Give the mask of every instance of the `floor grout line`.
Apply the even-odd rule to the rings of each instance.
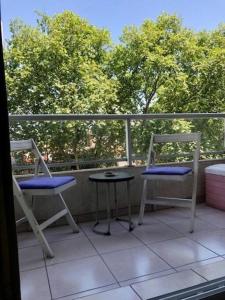
[[[90,241],[95,249],[99,254],[99,255],[102,259],[105,265],[106,265],[110,272],[116,280],[120,287],[120,281],[117,280],[117,279],[112,272],[108,266],[105,262],[103,256],[102,258],[102,254],[114,253],[116,252],[125,251],[129,249],[134,249],[140,247],[141,247],[141,245],[124,249],[117,250],[104,253],[101,254],[95,247],[91,241],[90,239]],[[141,277],[154,275],[161,272],[172,270],[173,270],[175,274],[177,271],[176,269],[171,266],[163,259],[158,255],[151,249],[148,246],[147,248],[155,254],[169,266],[170,268],[159,272],[149,273],[145,275],[135,277],[129,278],[131,279],[124,280],[122,281],[127,281],[129,280],[141,278]],[[145,246],[147,246],[144,242],[130,232],[130,234],[131,234]],[[126,229],[128,229],[125,226],[121,225],[122,226]],[[87,237],[88,238],[89,238],[88,235],[86,235]],[[86,234],[85,232],[83,233]]]
[[[196,264],[194,263],[206,262],[206,261],[220,257],[224,258],[223,257],[219,255],[214,257],[213,257],[201,260],[196,261],[192,263],[186,264],[176,267],[176,269],[188,266],[189,265]],[[177,270],[178,272],[182,270]]]
[[[48,283],[50,294],[52,300],[53,298],[53,296],[51,288],[49,275],[48,272],[46,262],[44,258],[45,269]],[[43,259],[44,257],[44,251],[43,253]]]
[[[175,271],[172,273],[176,273],[176,271],[171,268],[169,269],[167,269],[165,270],[152,273],[151,273],[144,275],[139,276],[124,280],[118,282],[120,283],[118,284],[123,283],[129,281],[138,279],[149,276],[154,276],[158,274],[166,272],[172,270],[170,271]],[[169,274],[164,274],[164,275],[156,277],[145,279],[143,281],[139,281],[141,282],[153,279],[155,278],[167,276]],[[134,284],[136,283],[132,283],[130,284]],[[129,283],[128,285],[130,285]]]
[[[176,273],[179,272],[173,267],[165,260],[156,253],[150,248],[148,246],[146,243],[133,234],[133,232],[129,232],[140,242],[141,242],[141,244],[145,246],[151,251],[155,254],[169,266],[171,268],[158,272],[151,273],[144,275],[135,277],[125,280],[124,280],[121,282],[126,281],[134,279],[137,279],[146,276],[156,275],[158,273],[166,271],[173,270],[175,274]],[[125,251],[129,249],[132,249],[137,248],[142,246],[141,245],[137,246],[124,249],[117,250],[103,253],[98,255],[101,256],[105,254],[118,252],[123,251]],[[119,224],[123,227],[127,230],[127,229],[123,224]],[[159,276],[162,277],[167,276],[167,274],[165,275]],[[151,280],[149,279],[145,279],[147,280],[142,280],[144,281]],[[153,224],[161,223],[160,222],[160,221],[156,223]],[[119,286],[120,285],[120,281],[118,281]],[[99,251],[95,248],[97,252]],[[103,260],[105,259],[103,258],[102,258]],[[170,238],[169,240],[171,240]],[[129,286],[131,286],[130,284]],[[110,271],[111,273],[111,270]]]
[[[116,288],[121,287],[120,282],[125,282],[133,279],[134,280],[142,277],[151,276],[157,275],[157,273],[165,272],[170,270],[175,272],[173,274],[185,271],[187,270],[178,270],[176,269],[197,263],[210,261],[211,259],[220,258],[224,259],[225,253],[221,255],[212,250],[204,245],[199,241],[195,240],[189,236],[185,235],[185,233],[177,230],[169,224],[161,220],[156,217],[156,222],[148,225],[149,226],[156,224],[162,224],[167,226],[175,232],[180,234],[182,236],[178,237],[154,242],[148,244],[141,239],[132,232],[127,232],[131,235],[141,243],[140,245],[136,246],[131,246],[127,248],[101,253],[97,249],[95,245],[92,241],[92,236],[89,236],[82,227],[78,227],[83,234],[82,236],[78,237],[69,238],[51,242],[52,243],[59,243],[68,240],[73,240],[79,238],[85,237],[96,251],[96,254],[79,258],[75,258],[68,260],[47,265],[46,257],[43,255],[44,266],[21,271],[20,272],[25,272],[39,269],[44,268],[47,276],[48,286],[50,293],[51,299],[59,299],[69,296],[75,297],[80,294],[90,291],[96,291],[101,288],[105,288],[115,285],[114,288],[108,290],[112,290]],[[115,283],[110,284],[76,293],[62,296],[57,298],[53,298],[53,296],[50,284],[50,280],[48,272],[48,267],[63,263],[69,262],[73,261],[86,259],[94,256],[98,256],[104,264],[107,269],[111,274],[115,281]],[[168,265],[169,269],[164,270],[128,279],[121,281],[118,280],[106,263],[103,256],[107,254],[112,253],[123,251],[130,249],[133,249],[144,246],[143,245],[149,249],[153,253]],[[206,259],[196,261],[176,267],[174,267],[171,265],[150,247],[152,244],[161,243],[173,240],[179,239],[184,238],[193,242],[210,251],[216,255]],[[205,277],[194,270],[194,266],[190,266],[190,270],[203,279],[208,281]],[[137,283],[146,281],[157,278],[165,277],[171,274],[164,274],[164,275],[156,277],[146,279],[142,281],[138,281]],[[140,295],[134,290],[132,285],[136,283],[134,282],[127,285],[134,291],[137,296],[141,299]],[[22,247],[18,249],[22,249],[40,246],[39,244]],[[210,230],[213,232],[221,231],[225,229],[225,228],[218,228]],[[125,224],[118,222],[120,226],[127,230]],[[197,218],[206,224],[205,220],[198,217]],[[100,291],[92,294],[99,294],[105,291]],[[123,232],[115,233],[115,235],[119,235]],[[139,227],[136,223],[134,227]],[[201,230],[195,233],[201,232],[205,230]],[[216,263],[215,261],[211,264]],[[211,224],[215,226],[212,222]]]
[[[181,238],[185,238],[184,237],[191,240],[191,241],[196,242],[196,243],[210,251],[216,255],[215,257],[211,257],[213,258],[220,257],[221,255],[203,245],[199,242],[192,239],[186,236],[185,237],[185,233],[182,233],[178,231],[174,228],[168,224],[164,222],[159,219],[158,218],[159,223],[161,223],[168,226],[168,227],[172,229],[176,232],[182,235],[183,236],[174,239],[170,239],[156,242],[151,243],[154,244],[164,242]],[[177,267],[174,267],[172,266],[157,253],[152,249],[150,244],[148,244],[143,241],[142,241],[146,247],[147,247],[152,251],[160,258],[170,266],[171,266],[171,268],[177,272],[179,272],[180,271],[176,269]],[[197,263],[203,261],[205,261],[212,258],[209,258],[205,260],[200,260],[192,263]],[[178,267],[183,267],[184,266],[185,266],[190,264],[185,264]],[[136,238],[140,240],[136,235],[134,235]],[[150,227],[153,224],[149,224]]]
[[[98,255],[108,270],[111,274],[118,285],[119,285],[119,282],[108,266],[105,262],[102,256],[97,249],[94,244],[89,238],[87,234],[83,231],[83,232],[86,236],[91,244],[98,254]]]
[[[80,295],[86,292],[96,291],[96,290],[109,287],[116,284],[117,283],[112,283],[114,284],[104,285],[106,286],[101,286],[97,288],[94,288],[86,290],[82,292],[72,293],[74,294],[69,294],[59,297],[54,298],[51,300],[58,300],[62,299],[66,297],[74,297],[72,296],[76,297],[78,296],[78,298],[77,299],[81,299],[82,298],[96,294],[99,294],[103,292],[101,291],[97,292],[92,294],[83,296],[79,296]],[[113,288],[105,291],[107,291],[112,290],[117,288],[119,287],[115,287]],[[75,299],[77,298],[72,299],[75,300],[77,300]]]
[[[127,285],[127,286],[131,286],[135,284],[142,283],[140,282],[145,282],[151,280],[161,278],[177,273],[180,273],[178,272],[177,272],[172,269],[167,269],[169,270],[160,271],[162,272],[157,272],[149,274],[142,276],[138,276],[140,277],[133,278],[123,281],[120,282],[130,281],[134,279],[136,279],[148,276],[153,276],[157,274],[159,274],[163,272],[170,271],[170,270],[173,271],[175,272],[173,272],[168,274],[164,274],[160,276],[155,276],[157,277],[150,278],[135,282],[132,283]],[[125,284],[124,286],[120,286],[122,287],[126,286]]]
[[[98,256],[98,254],[93,254],[95,255],[90,255],[81,257],[79,258],[75,258],[67,260],[62,261],[49,264],[46,263],[46,266],[49,267],[65,263],[76,261],[86,259],[93,257]]]
[[[74,233],[75,236],[70,238],[67,238],[63,239],[65,238],[58,240],[48,241],[49,244],[59,243],[59,242],[68,240],[72,240],[84,237],[84,236],[77,237],[76,234],[78,233]],[[20,246],[18,243],[18,250],[26,249],[28,248],[37,247],[37,246],[41,247],[40,243],[37,242],[37,244],[25,246]],[[17,233],[18,236],[21,233]],[[48,237],[45,238],[48,240]],[[56,227],[60,227],[62,226],[58,226]],[[82,229],[80,228],[79,228],[80,230]],[[62,225],[65,226],[67,225]],[[36,241],[36,238],[35,239]]]
[[[138,297],[140,300],[144,299],[136,292],[136,290],[131,286],[133,285],[129,285],[130,287],[133,291]]]
[[[172,269],[175,271],[177,270],[172,266],[164,259],[148,246],[148,244],[147,244],[139,238],[136,236],[135,237],[145,246],[162,260]]]
[[[219,254],[202,244],[198,241],[194,240],[193,238],[189,237],[184,233],[180,232],[173,227],[169,224],[166,223],[162,221],[160,221],[162,224],[166,225],[170,228],[174,230],[176,232],[182,235],[182,237],[174,238],[177,239],[182,238],[186,238],[196,243],[205,248],[213,253],[217,256],[219,256]],[[160,241],[158,242],[154,242],[157,243],[164,242],[164,241]],[[175,239],[168,239],[170,240],[164,240],[166,241],[173,240]],[[217,230],[218,229],[214,230],[217,231]],[[201,231],[197,231],[200,232],[201,232]],[[150,244],[149,247],[151,246]],[[151,247],[150,249],[152,250]],[[213,225],[212,223],[211,225]],[[203,231],[205,230],[201,230]],[[180,265],[179,267],[181,267]]]
[[[215,257],[217,257],[221,255],[217,253],[211,249],[202,244],[201,243],[201,242],[190,239],[192,241],[196,243],[197,244],[198,244],[206,249],[210,251],[216,255]]]
[[[105,255],[114,253],[119,252],[125,251],[128,250],[142,247],[144,245],[139,245],[135,246],[127,248],[119,249],[114,251],[110,251],[108,252],[109,251],[102,253],[101,254],[101,255]]]
[[[204,276],[200,274],[196,271],[192,269],[191,269],[193,272],[205,280],[208,281]]]
[[[45,263],[43,266],[39,267],[32,268],[24,270],[20,270],[20,273],[22,273],[36,270],[45,268]],[[43,258],[43,260],[44,260],[44,259]]]

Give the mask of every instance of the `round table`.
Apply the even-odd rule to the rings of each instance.
[[[132,231],[134,227],[133,223],[131,219],[131,212],[130,191],[130,182],[133,178],[134,180],[134,175],[132,175],[126,172],[105,172],[101,173],[93,174],[89,176],[89,180],[96,183],[96,221],[93,227],[93,231],[96,233],[100,234],[109,235],[111,234],[110,230],[111,216],[110,194],[110,184],[112,184],[114,188],[114,196],[116,211],[116,220],[122,221],[129,222],[129,231]],[[107,198],[106,196],[107,202],[107,218],[108,228],[106,232],[103,232],[96,229],[96,227],[99,223],[98,215],[99,205],[99,188],[98,183],[103,183],[107,184]],[[115,185],[119,182],[126,182],[127,190],[128,213],[128,219],[129,220],[125,219],[118,218],[118,211],[117,190],[117,186]]]

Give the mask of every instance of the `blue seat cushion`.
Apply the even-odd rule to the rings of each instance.
[[[191,168],[187,167],[183,167],[175,166],[177,167],[169,166],[164,166],[166,167],[160,166],[156,166],[154,167],[150,167],[145,170],[142,174],[145,175],[184,175],[189,173],[193,170]]]
[[[30,179],[18,182],[19,185],[21,189],[51,189],[56,188],[63,185],[75,180],[76,180],[75,177],[71,176],[52,177],[40,176],[38,177],[34,177]]]

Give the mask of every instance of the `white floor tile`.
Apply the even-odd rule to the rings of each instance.
[[[78,293],[68,296],[57,299],[58,300],[71,300],[80,299],[92,295],[101,293],[106,291],[115,289],[120,287],[118,283],[110,285],[109,285],[99,288],[89,290],[84,292]]]
[[[111,233],[112,235],[127,232],[126,228],[122,227],[120,223],[116,221],[112,221],[110,227]],[[83,231],[88,235],[86,236],[96,236],[96,234],[92,229],[95,222],[87,222],[89,223],[85,223],[81,224],[81,227]],[[96,229],[100,231],[105,232],[107,231],[107,221],[105,220],[100,220],[100,222],[97,226]]]
[[[121,286],[126,286],[131,285],[136,283],[141,282],[155,278],[159,278],[173,273],[176,273],[176,270],[172,269],[170,269],[168,270],[159,272],[151,274],[152,275],[147,275],[139,277],[138,277],[124,281],[119,282],[120,286],[123,287]]]
[[[90,238],[95,247],[100,254],[104,253],[111,252],[119,250],[131,248],[142,245],[142,243],[131,234],[126,231],[126,232],[109,236],[99,236],[101,235],[91,236]]]
[[[219,255],[224,255],[225,253],[225,229],[221,229],[223,230],[209,231],[205,231],[193,233],[190,237],[191,238],[209,249]]]
[[[223,261],[224,259],[223,257],[217,256],[219,257],[212,258],[205,260],[190,264],[186,265],[176,268],[177,271],[180,271],[192,269],[196,267],[202,266],[213,263],[220,261]]]
[[[102,261],[98,256],[91,257],[79,260],[75,260],[68,262],[52,265],[47,267],[49,278],[51,291],[52,291],[53,298],[63,297],[77,293],[105,286],[116,283],[115,279],[113,277],[105,265]]]
[[[187,264],[203,260],[217,256],[217,255],[199,244],[186,238],[182,238],[178,239],[167,241],[156,243],[148,246],[162,258],[170,265],[174,267],[178,267]]]
[[[206,215],[214,213],[217,213],[219,210],[209,206],[205,203],[200,203],[202,204],[198,204],[196,207],[196,212],[197,216]]]
[[[143,219],[143,223],[142,226],[145,226],[161,222],[158,219],[154,217],[154,212],[145,212]],[[139,215],[134,215],[133,214],[132,219],[133,222],[137,229],[138,227]],[[129,227],[129,223],[124,222],[120,222],[122,223],[120,224],[126,228],[128,228]],[[127,217],[128,216],[124,217],[127,218]]]
[[[84,297],[83,299],[101,300],[100,296],[109,299],[139,299],[136,294],[130,293],[129,289],[124,290],[118,289],[119,285],[116,280],[117,279],[123,288],[132,284],[144,299],[164,293],[201,283],[203,279],[190,270],[193,270],[208,280],[225,276],[225,260],[217,255],[225,255],[225,212],[214,209],[201,204],[197,209],[197,214],[195,232],[191,234],[188,233],[189,225],[189,210],[181,209],[167,209],[145,214],[143,226],[137,225],[132,233],[127,232],[128,223],[112,222],[112,236],[101,236],[92,232],[91,223],[81,224],[82,230],[77,234],[73,234],[69,226],[56,227],[45,230],[45,234],[55,254],[55,258],[46,260],[53,299],[58,298],[62,300],[72,300]],[[22,300],[50,300],[51,298],[46,272],[44,268],[43,252],[37,240],[32,232],[18,233],[20,268],[21,274]],[[105,229],[107,224],[103,221],[99,228]],[[133,222],[137,224],[137,215],[133,217]],[[97,253],[103,256],[105,263]]]
[[[39,245],[39,243],[34,234],[32,233],[34,232],[20,232],[22,233],[18,233],[17,236],[18,244],[18,248],[22,248],[27,247]]]
[[[84,236],[83,237],[77,238],[70,240],[65,240],[57,242],[51,243],[50,245],[54,253],[54,258],[46,258],[46,263],[47,265],[51,265],[57,263],[64,262],[76,259],[79,259],[91,256],[97,255],[97,253],[93,246],[91,244],[89,240]]]
[[[88,300],[117,300],[115,299],[120,300],[140,300],[140,299],[137,295],[132,289],[131,287],[122,287],[120,288],[105,292],[89,296],[83,298],[81,299]]]
[[[174,239],[184,236],[166,225],[161,223],[157,223],[155,224],[147,225],[147,226],[143,224],[143,225],[137,227],[132,233],[135,236],[142,241],[147,244],[173,239]]]
[[[170,267],[161,259],[150,250],[143,245],[143,246],[135,248],[119,251],[114,252],[102,255],[103,258],[106,263],[111,271],[117,279],[118,281],[122,281],[137,277],[170,269]]]
[[[190,234],[190,239],[192,234],[193,233],[190,233],[190,217],[189,219],[185,219],[178,221],[170,222],[169,225],[171,227],[175,230],[186,235],[187,236]],[[219,228],[214,225],[202,220],[198,218],[195,218],[194,229],[194,233],[201,231],[214,230],[218,230]]]
[[[43,254],[42,250],[40,246],[31,246],[33,247],[23,248],[19,249],[19,261],[20,271],[22,271],[34,269],[38,268],[43,267],[45,266]]]
[[[38,269],[29,271],[22,272],[20,275],[21,283],[21,292],[22,300],[51,300],[51,296],[47,278],[46,271],[44,268],[40,268],[42,269]]]
[[[157,278],[143,282],[135,284],[132,285],[133,288],[137,293],[143,300],[162,295],[179,290],[193,286],[201,283],[205,280],[189,269],[188,271],[185,271],[176,273],[166,276],[159,278]]]
[[[168,223],[176,221],[181,221],[185,219],[188,219],[189,217],[188,213],[179,209],[173,208],[169,209],[158,210],[153,213],[153,216],[158,220],[162,222],[167,224]]]
[[[209,223],[217,227],[222,229],[225,228],[225,212],[221,211],[218,211],[213,213],[207,214],[203,214],[198,217],[203,220],[204,220]]]
[[[50,227],[45,230],[44,233],[48,242],[57,242],[63,240],[73,239],[83,237],[84,235],[84,234],[81,229],[80,229],[79,233],[76,233],[72,232],[72,228],[69,225],[65,225],[65,226]]]
[[[225,260],[221,261],[209,264],[202,266],[197,267],[193,267],[193,270],[208,280],[211,280],[219,278],[225,276]]]

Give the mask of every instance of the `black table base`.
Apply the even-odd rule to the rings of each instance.
[[[113,184],[114,190],[114,197],[116,212],[115,220],[117,221],[128,222],[129,224],[129,231],[132,231],[134,229],[134,225],[131,219],[131,212],[130,191],[130,181],[135,177],[125,172],[117,172],[116,171],[115,176],[106,176],[105,173],[100,173],[88,176],[90,180],[96,183],[96,221],[92,229],[96,234],[107,235],[111,235],[110,226],[112,219],[111,215],[110,198],[110,184]],[[106,200],[107,208],[107,227],[108,227],[106,231],[101,231],[96,228],[100,223],[98,218],[99,204],[99,198],[98,183],[106,183],[107,185],[107,198],[106,196],[107,202]],[[127,191],[128,213],[128,219],[120,218],[118,216],[118,210],[117,189],[117,185],[116,187],[117,182],[122,182],[122,181],[126,182],[127,187]]]

